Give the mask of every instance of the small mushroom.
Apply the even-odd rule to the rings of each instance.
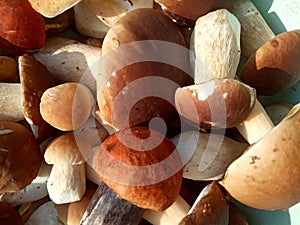
[[[76,27],[79,33],[86,36],[98,38],[104,38],[106,34],[109,29],[109,27],[103,23],[101,19],[97,17],[97,15],[88,7],[81,1],[75,6],[74,7],[74,16]]]
[[[237,17],[241,24],[241,52],[243,56],[249,57],[264,44],[269,40],[275,36],[275,35],[271,29],[262,16],[260,12],[256,7],[251,0],[236,0],[229,6],[229,10]]]
[[[75,130],[81,127],[88,119],[91,113],[92,108],[94,104],[94,99],[89,89],[85,86],[79,83],[73,82],[66,83],[49,88],[44,92],[41,98],[40,107],[40,112],[43,119],[51,125],[56,128],[63,131],[68,131]]]
[[[208,128],[212,127],[227,128],[233,127],[244,121],[250,113],[253,107],[256,97],[255,90],[237,80],[231,79],[214,79],[207,82],[201,83],[180,88],[177,89],[175,95],[175,103],[178,113],[192,122],[198,127],[200,126]]]
[[[100,179],[116,192],[120,197],[142,208],[161,211],[171,206],[178,196],[182,180],[182,169],[181,160],[174,144],[162,134],[158,132],[145,127],[134,127],[121,130],[105,139],[94,155],[93,160],[93,167]]]
[[[21,125],[16,123],[4,121],[0,121],[0,194],[7,192],[15,192],[20,190],[24,188],[32,182],[32,181],[37,175],[42,163],[42,155],[40,151],[39,147],[31,132]]]
[[[59,204],[68,203],[80,200],[84,194],[86,189],[86,177],[85,162],[89,155],[91,150],[91,146],[84,137],[78,134],[74,135],[73,133],[65,133],[53,140],[49,145],[46,150],[44,157],[46,162],[53,165],[47,184],[47,188],[49,193],[50,198],[54,203]]]
[[[202,133],[195,131],[189,131],[180,134],[171,139],[175,143],[177,143],[177,148],[185,164],[183,170],[183,177],[186,178],[196,180],[216,180],[221,179],[224,175],[228,166],[231,163],[241,155],[248,145],[244,143],[240,143],[233,140],[225,136],[215,134],[211,133]]]
[[[24,223],[20,215],[10,204],[6,202],[1,202],[0,200],[0,225],[23,225]]]
[[[245,83],[255,88],[259,95],[274,95],[290,87],[300,80],[300,66],[299,62],[300,54],[300,30],[292,30],[294,31],[285,32],[278,35],[268,41],[257,50],[248,60],[243,67],[239,78]]]
[[[34,9],[39,13],[45,17],[50,18],[56,17],[65,11],[71,8],[79,2],[82,0],[28,0]]]
[[[38,52],[34,54],[34,57],[44,65],[50,72],[53,75],[54,79],[57,83],[74,82],[79,82],[83,84],[89,88],[93,93],[96,93],[96,76],[98,76],[98,61],[101,55],[101,48],[91,46],[81,43],[77,41],[65,38],[59,37],[48,38],[43,48]]]
[[[190,44],[190,48],[194,53],[194,57],[192,57],[192,64],[195,66],[194,77],[196,84],[204,82],[214,78],[235,78],[241,54],[240,41],[240,37],[241,27],[240,23],[236,17],[226,9],[220,9],[209,13],[197,19],[191,39]]]
[[[45,26],[44,22],[43,17],[32,8],[30,4],[27,0],[2,0],[0,6],[0,12],[1,18],[5,18],[0,21],[0,46],[4,49],[9,52],[17,55],[21,55],[27,52],[35,51],[39,49],[44,45],[46,38]]]
[[[231,164],[228,168],[224,178],[220,183],[228,192],[231,196],[240,202],[248,206],[260,209],[269,210],[273,210],[286,209],[294,205],[300,201],[300,189],[298,188],[300,183],[300,169],[299,165],[300,157],[299,149],[300,143],[299,135],[300,117],[300,104],[297,104],[281,122],[258,142],[247,149],[244,154]]]
[[[82,0],[82,3],[89,7],[106,25],[110,27],[114,24],[129,11],[140,8],[152,8],[153,6],[153,0],[116,0],[112,1],[100,0],[95,1],[91,0]]]
[[[6,82],[10,83],[14,82],[18,83],[19,82],[18,63],[14,58],[6,56],[0,56],[0,82]]]
[[[218,183],[219,182],[214,181],[203,189],[194,203],[191,209],[187,215],[180,221],[179,225],[204,225],[208,224],[213,225],[228,225],[229,217],[229,202],[225,192],[222,188]]]

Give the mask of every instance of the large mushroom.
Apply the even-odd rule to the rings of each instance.
[[[182,180],[182,169],[181,160],[174,144],[158,131],[151,130],[145,127],[134,127],[122,130],[105,139],[105,140],[96,152],[93,159],[93,166],[98,176],[122,198],[133,203],[141,208],[150,209],[161,211],[171,206],[178,196]]]
[[[284,120],[279,123],[276,127],[255,144],[249,147],[244,154],[231,164],[228,168],[224,178],[220,183],[229,193],[232,196],[239,201],[251,207],[268,210],[286,209],[299,202],[300,200],[299,183],[300,185],[299,166],[300,156],[299,151],[300,141],[299,136],[300,114],[299,110],[300,106],[298,103],[290,112]]]
[[[186,55],[178,51],[171,52],[161,50],[161,45],[167,46],[168,45],[176,47],[185,45],[183,37],[179,29],[168,17],[158,10],[145,8],[130,11],[115,24],[111,28],[108,32],[104,40],[102,50],[103,55],[100,61],[100,65],[101,75],[98,79],[97,96],[101,119],[105,122],[119,129],[141,124],[149,122],[153,117],[162,117],[167,123],[175,117],[176,112],[171,104],[173,100],[173,95],[177,86],[183,84],[185,76],[184,72],[177,68],[184,68],[186,65]],[[171,63],[163,63],[166,59]],[[124,104],[125,101],[128,105]]]
[[[0,121],[0,172],[0,194],[6,192],[15,192],[20,190],[32,182],[32,181],[37,175],[43,160],[39,147],[31,132],[21,125],[16,123],[4,121]]]
[[[47,187],[51,200],[57,204],[69,203],[80,200],[84,194],[86,189],[86,175],[85,164],[86,158],[88,158],[91,150],[91,146],[84,137],[78,134],[74,135],[73,133],[65,133],[55,139],[51,142],[47,148],[44,156],[45,160],[48,164],[53,164],[53,166],[48,180]]]

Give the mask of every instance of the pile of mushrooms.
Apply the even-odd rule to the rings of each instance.
[[[86,0],[3,0],[0,4],[0,11],[4,18],[0,23],[0,224],[42,224],[80,225],[97,224],[159,225],[180,224],[247,225],[248,221],[234,202],[236,201],[253,208],[267,210],[285,210],[300,202],[299,151],[300,101],[289,103],[283,102],[265,105],[260,101],[262,96],[273,96],[294,86],[300,79],[300,28],[278,34],[274,33],[251,0],[226,0],[222,1],[194,0],[171,1],[167,0],[132,0],[128,1]],[[282,179],[278,183],[278,173]]]

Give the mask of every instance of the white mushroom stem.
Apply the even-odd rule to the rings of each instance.
[[[250,145],[255,143],[263,137],[274,128],[274,125],[272,121],[263,107],[260,102],[256,99],[255,103],[252,110],[250,114],[244,122],[237,126],[237,128],[241,134],[247,141]]]
[[[84,194],[86,189],[86,183],[85,164],[69,165],[60,165],[54,164],[50,175],[48,180],[47,187],[49,194],[50,199],[56,204],[60,204],[74,202],[80,200]]]
[[[22,88],[20,83],[0,83],[0,109],[1,107],[0,114],[0,120],[4,120],[14,122],[19,121],[24,119],[22,103]]]
[[[189,211],[191,207],[189,205],[180,195],[176,200],[170,207],[165,210],[161,212],[152,210],[146,210],[143,216],[144,218],[145,219],[154,225],[164,225],[177,224],[182,220],[180,219],[184,218]]]
[[[80,43],[74,40],[59,37],[55,37],[47,40],[46,44],[44,46],[38,53],[34,54],[34,57],[44,65],[53,75],[54,79],[58,82],[62,83],[67,82],[79,82],[83,84],[89,88],[93,93],[96,93],[96,77],[99,73],[98,65],[101,54],[101,49],[97,47],[92,46]]]
[[[262,16],[251,0],[236,0],[231,6],[230,11],[238,18],[240,22],[242,27],[241,34],[241,44],[242,54],[247,57],[249,57],[259,48],[266,42],[270,39],[274,37],[275,35]]]

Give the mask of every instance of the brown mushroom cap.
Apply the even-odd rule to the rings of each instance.
[[[154,117],[160,116],[168,122],[175,117],[176,112],[174,108],[171,104],[176,87],[183,84],[185,75],[183,71],[171,65],[155,61],[143,61],[142,58],[149,52],[158,50],[156,44],[153,40],[158,40],[183,46],[185,45],[183,36],[177,26],[173,23],[171,19],[158,10],[146,8],[141,8],[130,11],[111,27],[104,40],[102,50],[103,76],[108,78],[101,88],[98,83],[97,96],[101,119],[119,129],[142,124],[148,122]],[[184,66],[187,61],[182,53],[166,52],[159,52],[159,55],[168,54],[168,58],[172,58],[174,62]],[[149,88],[152,92],[154,87],[157,87],[156,95],[161,97],[148,96],[141,99],[132,106],[125,106],[134,100],[143,93],[148,93]],[[167,78],[164,80],[169,80],[172,84],[165,82],[162,83],[156,82],[152,84],[141,78],[150,77]],[[142,43],[138,41],[151,40],[151,47],[145,48]],[[139,61],[128,65],[128,61],[135,58],[142,59]],[[123,50],[117,51],[123,47],[130,48],[125,53],[129,55],[124,56]],[[117,71],[109,71],[120,65],[125,65]],[[119,105],[116,102],[117,97],[122,98]],[[124,117],[130,114],[129,121]],[[132,86],[127,90],[128,84]],[[130,43],[134,45],[125,45]],[[130,107],[130,112],[127,111]]]
[[[24,223],[21,216],[20,215],[9,203],[4,202],[0,202],[0,225],[23,225]]]
[[[224,178],[220,183],[229,193],[233,197],[240,202],[250,207],[267,210],[287,209],[300,201],[300,191],[299,187],[300,181],[300,169],[299,165],[300,159],[300,150],[299,152],[300,140],[299,138],[300,134],[300,106],[299,104],[293,108],[288,116],[263,138],[254,145],[250,146],[248,150],[228,167],[227,171]]]
[[[19,82],[18,63],[14,58],[0,55],[0,82]]]
[[[212,126],[217,127],[226,127],[228,128],[233,127],[245,120],[251,111],[256,97],[255,90],[237,80],[231,79],[214,79],[214,80],[177,89],[175,95],[175,100],[176,108],[180,114],[197,125],[208,127]]]
[[[49,164],[58,164],[62,165],[64,164],[68,164],[72,165],[85,163],[86,159],[90,155],[91,151],[91,146],[84,136],[82,136],[79,134],[65,133],[60,136],[54,139],[48,146],[46,150],[44,155],[45,161]]]
[[[42,95],[47,88],[54,86],[54,81],[50,73],[43,64],[42,64],[33,57],[29,55],[24,55],[19,57],[19,68],[20,78],[22,86],[23,98],[22,97],[23,105],[23,112],[24,116],[28,123],[32,126],[32,130],[39,143],[49,137],[54,131],[53,127],[46,122],[42,117],[40,113],[39,106],[41,99]]]
[[[180,190],[182,179],[182,170],[181,159],[174,144],[160,133],[145,127],[134,127],[131,129],[122,130],[108,137],[96,152],[93,161],[93,166],[98,176],[113,190],[122,198],[142,208],[146,208],[156,210],[163,210],[169,207],[177,198]]]
[[[86,122],[90,115],[92,107],[94,103],[93,97],[89,89],[83,85],[79,83],[73,82],[70,82],[55,86],[46,90],[43,94],[41,98],[40,108],[40,112],[44,120],[54,127],[63,131],[68,131],[77,129],[83,125]]]
[[[240,77],[243,82],[255,88],[258,94],[263,95],[274,95],[288,88],[296,83],[300,78],[300,30],[294,30],[288,32],[282,33],[271,39],[257,50],[256,53],[251,56],[243,67]]]
[[[18,191],[31,183],[32,181],[37,175],[43,160],[42,155],[36,141],[31,133],[26,128],[19,124],[11,122],[0,121],[0,193],[9,192],[14,192]]]
[[[183,0],[179,1],[169,0],[156,0],[154,1],[161,4],[169,10],[177,15],[190,20],[196,20],[201,16],[202,16],[211,11],[229,6],[231,4],[232,4],[233,0]]]
[[[93,196],[96,191],[97,187],[98,186],[93,183],[88,181],[86,185],[86,191],[84,195],[81,199],[80,201],[74,202],[67,204],[62,204],[56,205],[57,210],[60,218],[65,224],[72,225],[78,225],[89,203]]]

